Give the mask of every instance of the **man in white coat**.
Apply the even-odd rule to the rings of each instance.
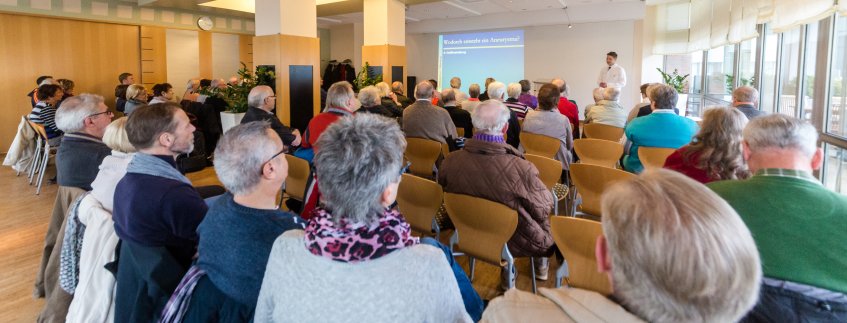
[[[617,57],[617,53],[613,52],[607,53],[606,60],[607,66],[603,67],[598,77],[598,85],[602,88],[612,87],[619,88],[623,88],[626,84],[626,72],[620,65],[616,64]]]

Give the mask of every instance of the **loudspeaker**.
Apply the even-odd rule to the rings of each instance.
[[[313,69],[313,65],[289,65],[290,114],[291,127],[298,129],[304,134],[309,122],[314,115],[314,105]]]
[[[416,85],[417,81],[416,80],[416,76],[407,76],[406,81],[407,90],[406,91],[406,96],[413,100],[414,100],[414,89]]]

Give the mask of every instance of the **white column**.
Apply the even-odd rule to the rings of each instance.
[[[317,38],[316,5],[315,0],[256,0],[255,11],[256,36],[261,36],[279,34]]]
[[[386,45],[405,46],[405,4],[397,0],[364,0],[364,46],[381,45]]]

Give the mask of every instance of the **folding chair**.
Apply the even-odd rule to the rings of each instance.
[[[583,130],[585,137],[612,141],[619,142],[623,136],[624,132],[623,128],[616,127],[604,124],[597,123],[591,123],[583,125]]]
[[[600,222],[577,218],[556,216],[551,218],[551,225],[553,238],[558,248],[564,256],[564,260],[556,273],[556,288],[561,287],[563,277],[566,281],[568,286],[590,290],[609,296],[612,292],[611,285],[606,275],[597,271],[597,260],[595,256],[596,238],[602,235],[602,227]]]
[[[441,186],[433,181],[426,179],[408,173],[402,175],[402,179],[400,183],[397,195],[397,201],[399,210],[413,229],[425,235],[429,235],[435,232],[435,238],[440,237],[440,228],[437,223],[435,216],[443,203],[443,190]]]

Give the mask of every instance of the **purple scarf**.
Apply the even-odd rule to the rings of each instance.
[[[397,210],[386,210],[376,223],[350,223],[344,218],[337,224],[332,221],[332,215],[323,208],[316,208],[312,213],[305,230],[305,243],[307,248],[312,254],[343,262],[355,263],[379,258],[399,249],[419,243],[419,238],[411,236],[411,230],[409,225]]]

